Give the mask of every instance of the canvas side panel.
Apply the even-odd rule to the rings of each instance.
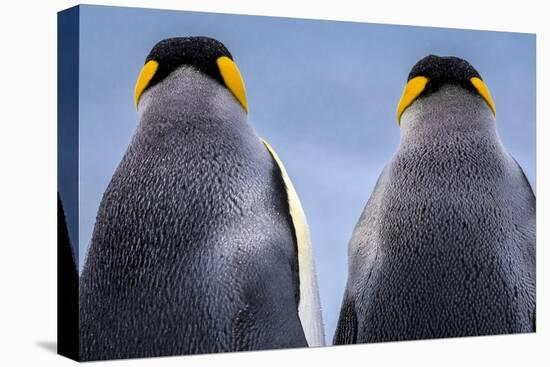
[[[57,258],[58,262],[57,279],[57,300],[58,304],[57,315],[57,343],[58,353],[71,359],[78,360],[79,351],[78,302],[78,277],[77,266],[79,253],[78,252],[78,142],[79,60],[79,7],[74,7],[58,13],[58,136],[58,227]]]

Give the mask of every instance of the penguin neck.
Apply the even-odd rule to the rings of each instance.
[[[459,139],[463,142],[471,142],[477,144],[485,142],[489,144],[500,143],[496,130],[496,124],[495,119],[490,108],[481,97],[458,86],[452,85],[445,85],[436,92],[428,96],[419,98],[403,113],[401,121],[401,133],[400,150],[405,150],[414,147],[447,144],[454,139]]]
[[[157,130],[160,126],[186,128],[193,124],[215,123],[222,121],[247,124],[247,114],[230,91],[217,81],[203,74],[193,67],[182,66],[167,76],[164,80],[145,91],[140,99],[138,110],[141,128],[153,127]]]

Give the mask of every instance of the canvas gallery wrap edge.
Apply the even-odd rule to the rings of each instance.
[[[98,360],[288,348],[532,332],[535,328],[535,36],[530,34],[111,7],[85,5],[58,13],[58,353],[76,360]]]

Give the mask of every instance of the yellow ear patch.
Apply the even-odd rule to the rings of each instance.
[[[137,107],[140,97],[143,92],[153,77],[159,66],[158,61],[151,60],[145,64],[141,71],[135,86],[134,93],[134,98],[135,106]]]
[[[480,78],[474,77],[470,79],[470,80],[472,84],[478,92],[486,102],[488,104],[492,111],[494,116],[496,116],[496,108],[491,96],[489,90],[486,85]]]
[[[230,90],[248,114],[248,109],[245,89],[244,82],[241,75],[239,70],[234,62],[230,58],[223,56],[217,59],[217,64],[221,75],[227,88]]]
[[[407,85],[405,87],[397,108],[397,114],[398,124],[400,124],[400,120],[401,116],[406,109],[412,104],[417,97],[421,94],[429,80],[425,77],[421,76],[417,76],[408,81]]]

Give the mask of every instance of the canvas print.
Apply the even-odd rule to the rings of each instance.
[[[536,332],[535,35],[529,34],[97,6],[86,5],[63,10],[58,17],[58,353],[80,361],[183,355]]]

